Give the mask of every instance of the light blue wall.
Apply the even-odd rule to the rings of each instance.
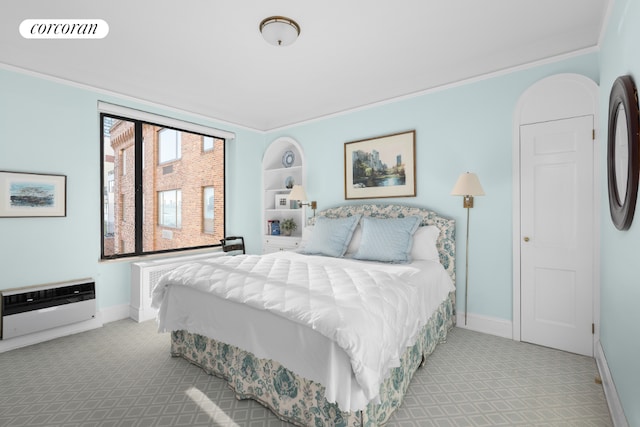
[[[521,94],[535,81],[557,73],[579,73],[598,81],[598,55],[588,54],[559,62],[484,80],[298,126],[268,134],[269,141],[285,134],[301,142],[308,163],[306,193],[312,199],[317,200],[320,209],[344,203],[344,142],[416,129],[417,198],[381,199],[376,202],[395,202],[426,206],[457,220],[457,301],[460,312],[464,310],[466,210],[462,206],[462,198],[449,195],[460,173],[470,171],[477,173],[487,196],[476,198],[470,221],[469,286],[469,313],[512,321],[512,132],[514,109]]]
[[[318,202],[320,209],[344,203],[343,151],[345,142],[413,129],[417,132],[417,197],[381,200],[428,206],[458,221],[458,284],[464,283],[465,211],[459,198],[448,195],[461,171],[477,172],[488,195],[476,198],[476,206],[471,213],[470,280],[469,312],[510,321],[512,317],[512,130],[513,110],[522,92],[536,81],[556,73],[581,73],[601,84],[601,129],[606,129],[607,94],[616,76],[631,73],[640,81],[640,56],[634,41],[640,40],[640,29],[631,23],[640,21],[640,4],[631,0],[617,2],[601,54],[589,54],[431,93],[269,133],[255,132],[135,103],[100,93],[0,69],[0,170],[25,171],[65,174],[68,178],[68,216],[64,218],[0,218],[0,289],[84,277],[94,277],[98,285],[98,304],[100,309],[129,304],[129,261],[99,263],[100,249],[99,133],[97,105],[98,99],[236,132],[238,139],[227,147],[227,232],[246,235],[250,252],[259,253],[261,236],[261,161],[266,143],[285,134],[301,142],[308,163],[307,194]],[[630,424],[640,426],[640,408],[636,402],[640,392],[640,343],[634,326],[640,319],[636,304],[640,299],[640,286],[634,270],[634,254],[640,252],[639,227],[637,221],[628,232],[618,232],[611,225],[606,204],[606,174],[601,176],[602,200],[602,339],[603,347]],[[463,286],[458,286],[459,310],[463,310]],[[602,171],[606,171],[604,142],[602,146]]]
[[[227,146],[227,233],[245,232],[257,236],[260,232],[260,179],[260,164],[264,147],[264,134],[159,109],[72,86],[6,70],[0,69],[0,170],[61,174],[67,176],[67,216],[63,218],[0,218],[0,289],[32,285],[88,277],[96,279],[98,309],[130,304],[130,261],[100,262],[100,162],[98,100],[105,101],[235,132],[237,139]],[[249,249],[256,252],[261,248],[257,238],[249,240]]]
[[[630,426],[640,426],[640,337],[638,331],[640,320],[640,311],[637,306],[640,301],[640,279],[637,266],[640,252],[640,210],[636,208],[635,220],[628,231],[618,231],[612,224],[608,204],[606,173],[604,173],[601,182],[602,193],[601,230],[601,327],[600,336],[603,349],[628,421]],[[613,82],[618,76],[630,74],[634,79],[637,87],[640,82],[640,2],[633,0],[619,0],[614,3],[614,9],[607,27],[600,54],[601,62],[600,105],[601,129],[607,129],[608,113],[608,99]],[[606,171],[606,143],[601,146],[601,170]]]
[[[261,160],[266,144],[281,135],[290,135],[302,143],[308,163],[307,192],[322,208],[344,203],[343,151],[345,142],[412,129],[416,129],[417,197],[392,201],[428,206],[458,220],[458,282],[464,283],[464,252],[465,214],[460,198],[448,195],[459,174],[465,171],[473,171],[479,174],[487,196],[476,198],[476,206],[471,213],[470,276],[469,312],[511,321],[512,313],[511,264],[512,120],[514,108],[521,93],[535,81],[556,73],[577,72],[598,81],[597,54],[590,54],[549,64],[289,128],[283,131],[264,134],[170,112],[80,88],[6,70],[0,70],[0,170],[28,171],[65,174],[68,178],[68,216],[64,218],[17,218],[0,220],[0,255],[4,272],[0,289],[92,276],[98,283],[99,309],[129,303],[129,261],[100,262],[99,134],[97,101],[101,100],[237,132],[237,140],[227,146],[227,232],[244,234],[251,252],[259,252],[262,229],[260,212]],[[459,286],[459,309],[463,309],[463,286]]]

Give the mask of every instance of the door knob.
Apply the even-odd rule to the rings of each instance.
[[[529,242],[530,238],[529,237],[525,237],[522,239],[526,242]]]

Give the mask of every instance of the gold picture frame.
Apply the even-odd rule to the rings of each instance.
[[[344,146],[344,183],[345,199],[358,199],[404,197],[416,197],[415,131],[415,130],[362,140],[347,142]]]

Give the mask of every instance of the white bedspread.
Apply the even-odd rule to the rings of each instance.
[[[348,356],[356,379],[368,400],[377,400],[380,385],[392,367],[399,366],[400,358],[407,347],[414,344],[418,333],[432,313],[454,288],[449,276],[443,268],[433,268],[435,263],[428,261],[419,261],[405,265],[384,264],[297,254],[293,252],[280,252],[264,256],[250,255],[214,258],[210,260],[186,264],[164,275],[154,290],[152,305],[159,308],[170,285],[186,286],[259,309],[268,311],[313,329],[339,345]]]

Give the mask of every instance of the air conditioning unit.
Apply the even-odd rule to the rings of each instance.
[[[138,322],[155,319],[158,311],[151,307],[152,291],[162,275],[185,263],[225,255],[222,251],[202,254],[140,262],[131,264],[131,292],[130,317]]]
[[[11,289],[0,291],[0,312],[1,332],[0,339],[4,340],[41,331],[92,319],[96,317],[95,282],[90,279],[77,280],[22,288]]]

